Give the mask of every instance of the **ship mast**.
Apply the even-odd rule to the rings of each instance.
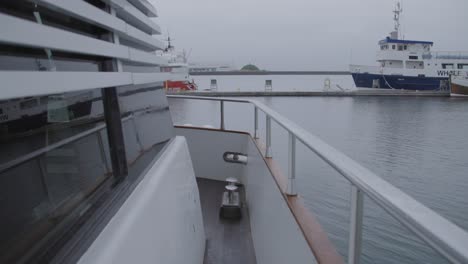
[[[400,15],[403,11],[402,7],[401,6],[400,2],[397,2],[396,6],[393,12],[394,14],[394,19],[393,17],[394,23],[394,29],[395,35],[397,39],[400,37]]]

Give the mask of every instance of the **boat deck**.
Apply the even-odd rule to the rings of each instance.
[[[251,232],[249,217],[247,208],[243,205],[242,212],[242,218],[239,220],[227,220],[219,218],[219,212],[222,195],[226,182],[197,178],[205,230],[207,240],[205,254],[204,264],[222,263],[226,264],[235,263],[255,264],[256,261]],[[240,187],[241,200],[245,202],[245,196],[244,189]]]

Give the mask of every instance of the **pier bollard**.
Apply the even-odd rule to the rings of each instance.
[[[218,89],[217,80],[215,79],[211,79],[210,88],[211,91],[217,91]]]
[[[272,80],[265,80],[265,91],[272,91]]]

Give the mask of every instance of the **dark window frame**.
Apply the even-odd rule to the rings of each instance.
[[[443,69],[454,69],[455,67],[454,63],[443,63],[441,64]],[[451,66],[451,68],[447,68],[447,66]]]

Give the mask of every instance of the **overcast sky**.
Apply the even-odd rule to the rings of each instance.
[[[347,69],[349,63],[374,65],[378,39],[384,39],[393,28],[392,11],[395,5],[395,0],[235,0],[149,0],[156,5],[159,16],[156,21],[163,29],[165,37],[168,31],[174,40],[174,45],[179,49],[191,50],[190,62],[215,63],[234,63],[238,68],[248,63],[254,63],[263,69],[280,70],[340,70]],[[402,28],[405,39],[435,41],[434,50],[468,50],[468,0],[403,0]]]

